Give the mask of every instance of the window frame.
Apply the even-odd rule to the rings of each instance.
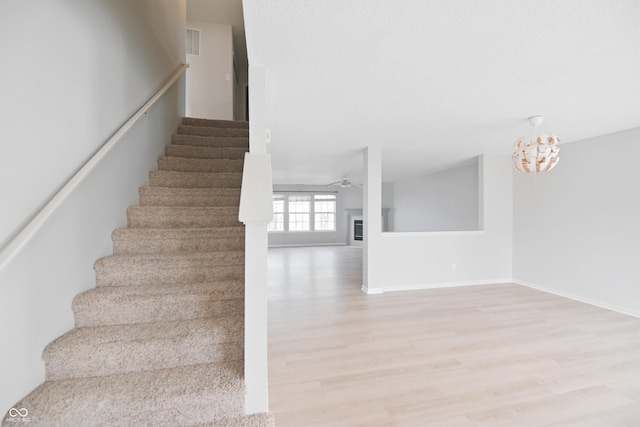
[[[333,233],[337,232],[338,193],[330,191],[311,191],[307,192],[285,191],[273,191],[273,202],[280,200],[284,200],[283,208],[284,212],[276,212],[274,207],[274,219],[268,225],[268,233]],[[316,229],[316,215],[315,202],[327,202],[333,205],[333,213],[329,210],[323,210],[317,214],[333,215],[333,229]],[[308,215],[309,230],[290,230],[290,213],[297,215],[304,214]],[[294,198],[296,197],[301,198],[309,196],[309,208],[308,212],[291,212],[289,207],[290,197]],[[283,214],[282,230],[272,228],[276,218],[275,214]],[[325,196],[324,200],[321,198],[316,201],[316,196]],[[332,199],[325,198],[331,195]]]

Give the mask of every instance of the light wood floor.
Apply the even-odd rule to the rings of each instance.
[[[360,292],[362,250],[348,247],[270,248],[269,259],[269,363],[270,405],[278,427],[401,426],[581,426],[640,426],[640,319],[515,285],[491,285],[369,295]]]

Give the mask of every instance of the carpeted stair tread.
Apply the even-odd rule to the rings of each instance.
[[[135,228],[139,227],[144,228],[151,228],[184,227],[188,228],[199,227],[240,227],[244,226],[238,221],[238,206],[193,207],[141,206],[132,206],[127,209],[128,226]]]
[[[182,365],[191,365],[217,363],[233,360],[242,360],[242,344],[243,340],[242,327],[244,316],[211,317],[187,320],[76,328],[55,340],[46,347],[43,353],[46,369],[46,380],[52,380],[111,375],[130,372],[170,368]]]
[[[15,405],[19,408],[29,408],[30,426],[35,427],[104,426],[171,426],[208,423],[216,424],[217,420],[244,417],[244,386],[242,378],[242,367],[240,363],[227,363],[183,366],[174,368],[98,377],[91,377],[45,382]]]
[[[214,423],[209,423],[189,426],[192,427],[275,427],[275,418],[269,413],[258,413],[260,414],[247,415],[247,416],[229,419],[217,421]]]
[[[189,117],[185,117],[181,120],[183,125],[196,126],[206,126],[224,128],[228,128],[249,129],[249,121],[231,120],[207,119]]]
[[[180,146],[184,145],[189,146],[193,146],[214,147],[219,148],[223,147],[240,148],[244,148],[247,152],[249,148],[249,137],[232,137],[210,136],[191,135],[179,134],[174,134],[172,137],[172,145],[176,146]]]
[[[223,249],[242,250],[244,246],[244,227],[216,227],[214,228],[133,228],[117,229],[112,233],[113,247],[113,254],[154,253],[195,252],[209,252]]]
[[[241,188],[182,188],[160,187],[141,187],[139,190],[140,206],[178,206],[193,207],[216,206],[239,206]]]
[[[240,206],[240,188],[183,188],[161,187],[141,187],[138,192],[141,206],[183,206],[187,207],[206,206]]]
[[[149,180],[150,186],[180,188],[240,188],[242,181],[242,173],[234,173],[226,172],[218,173],[196,172],[187,172],[169,171],[155,170],[149,172]]]
[[[196,158],[173,157],[163,156],[158,158],[158,169],[168,171],[191,172],[221,172],[242,173],[244,160],[240,159]]]
[[[155,284],[115,287],[107,286],[94,288],[76,295],[72,304],[76,327],[98,326],[163,321],[184,320],[205,317],[243,314],[244,282],[240,278],[216,282],[165,284],[161,286]]]
[[[94,265],[97,286],[129,286],[133,285],[207,282],[224,279],[238,279],[243,277],[244,271],[244,251],[239,250],[233,251],[226,251],[203,253],[153,254],[112,255],[98,259]]]
[[[180,125],[178,128],[178,133],[181,134],[191,135],[206,136],[213,136],[236,137],[245,137],[245,138],[249,136],[249,129],[230,128],[226,128],[203,126]]]
[[[244,159],[245,154],[248,150],[248,147],[216,147],[202,146],[180,145],[174,145],[172,144],[165,147],[165,155],[173,157],[186,158],[213,159],[231,159],[240,160]]]
[[[43,352],[47,380],[14,406],[28,409],[31,426],[166,426],[273,427],[275,422],[270,414],[244,415],[245,385],[243,381],[245,284],[245,227],[238,219],[244,157],[249,147],[248,122],[185,118],[162,157],[158,157],[158,170],[149,171],[149,186],[139,189],[140,205],[127,208],[128,227],[112,232],[113,254],[99,259],[94,264],[96,287],[76,295],[72,303],[76,327],[48,345]]]

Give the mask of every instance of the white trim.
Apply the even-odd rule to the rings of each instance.
[[[361,288],[362,292],[363,292],[368,295],[372,295],[383,294],[384,292],[382,289],[378,288],[369,288],[364,285]]]
[[[273,245],[269,245],[270,248],[277,248],[298,247],[314,247],[319,246],[317,247],[324,246],[348,246],[344,243],[300,243],[298,244],[289,244]]]
[[[404,237],[424,237],[459,236],[467,236],[484,235],[486,231],[482,230],[473,230],[471,231],[439,231],[417,232],[382,232],[381,234],[383,238]]]
[[[302,230],[284,231],[282,230],[269,230],[267,231],[271,234],[279,235],[278,234],[282,235],[297,234],[303,234],[307,233],[308,234],[315,235],[318,233],[336,233],[336,230],[318,230],[316,231]],[[268,226],[271,221],[267,224]]]
[[[574,294],[556,290],[551,288],[520,280],[514,279],[512,283],[519,285],[538,290],[544,292],[567,298],[576,301],[584,303],[623,314],[635,317],[640,318],[640,312],[637,312],[630,310],[611,304],[588,298]]]
[[[121,139],[124,135],[155,103],[184,73],[189,66],[188,64],[182,64],[165,85],[158,91],[105,142],[100,148],[64,185],[14,238],[0,251],[0,271],[23,249],[63,202],[64,202],[86,177]]]
[[[498,279],[477,281],[455,282],[434,283],[424,284],[414,284],[384,287],[380,288],[383,292],[407,291],[446,288],[483,285],[502,284],[512,284],[512,279]]]

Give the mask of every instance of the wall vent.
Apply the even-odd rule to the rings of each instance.
[[[200,30],[186,28],[186,53],[193,55],[200,55]]]

